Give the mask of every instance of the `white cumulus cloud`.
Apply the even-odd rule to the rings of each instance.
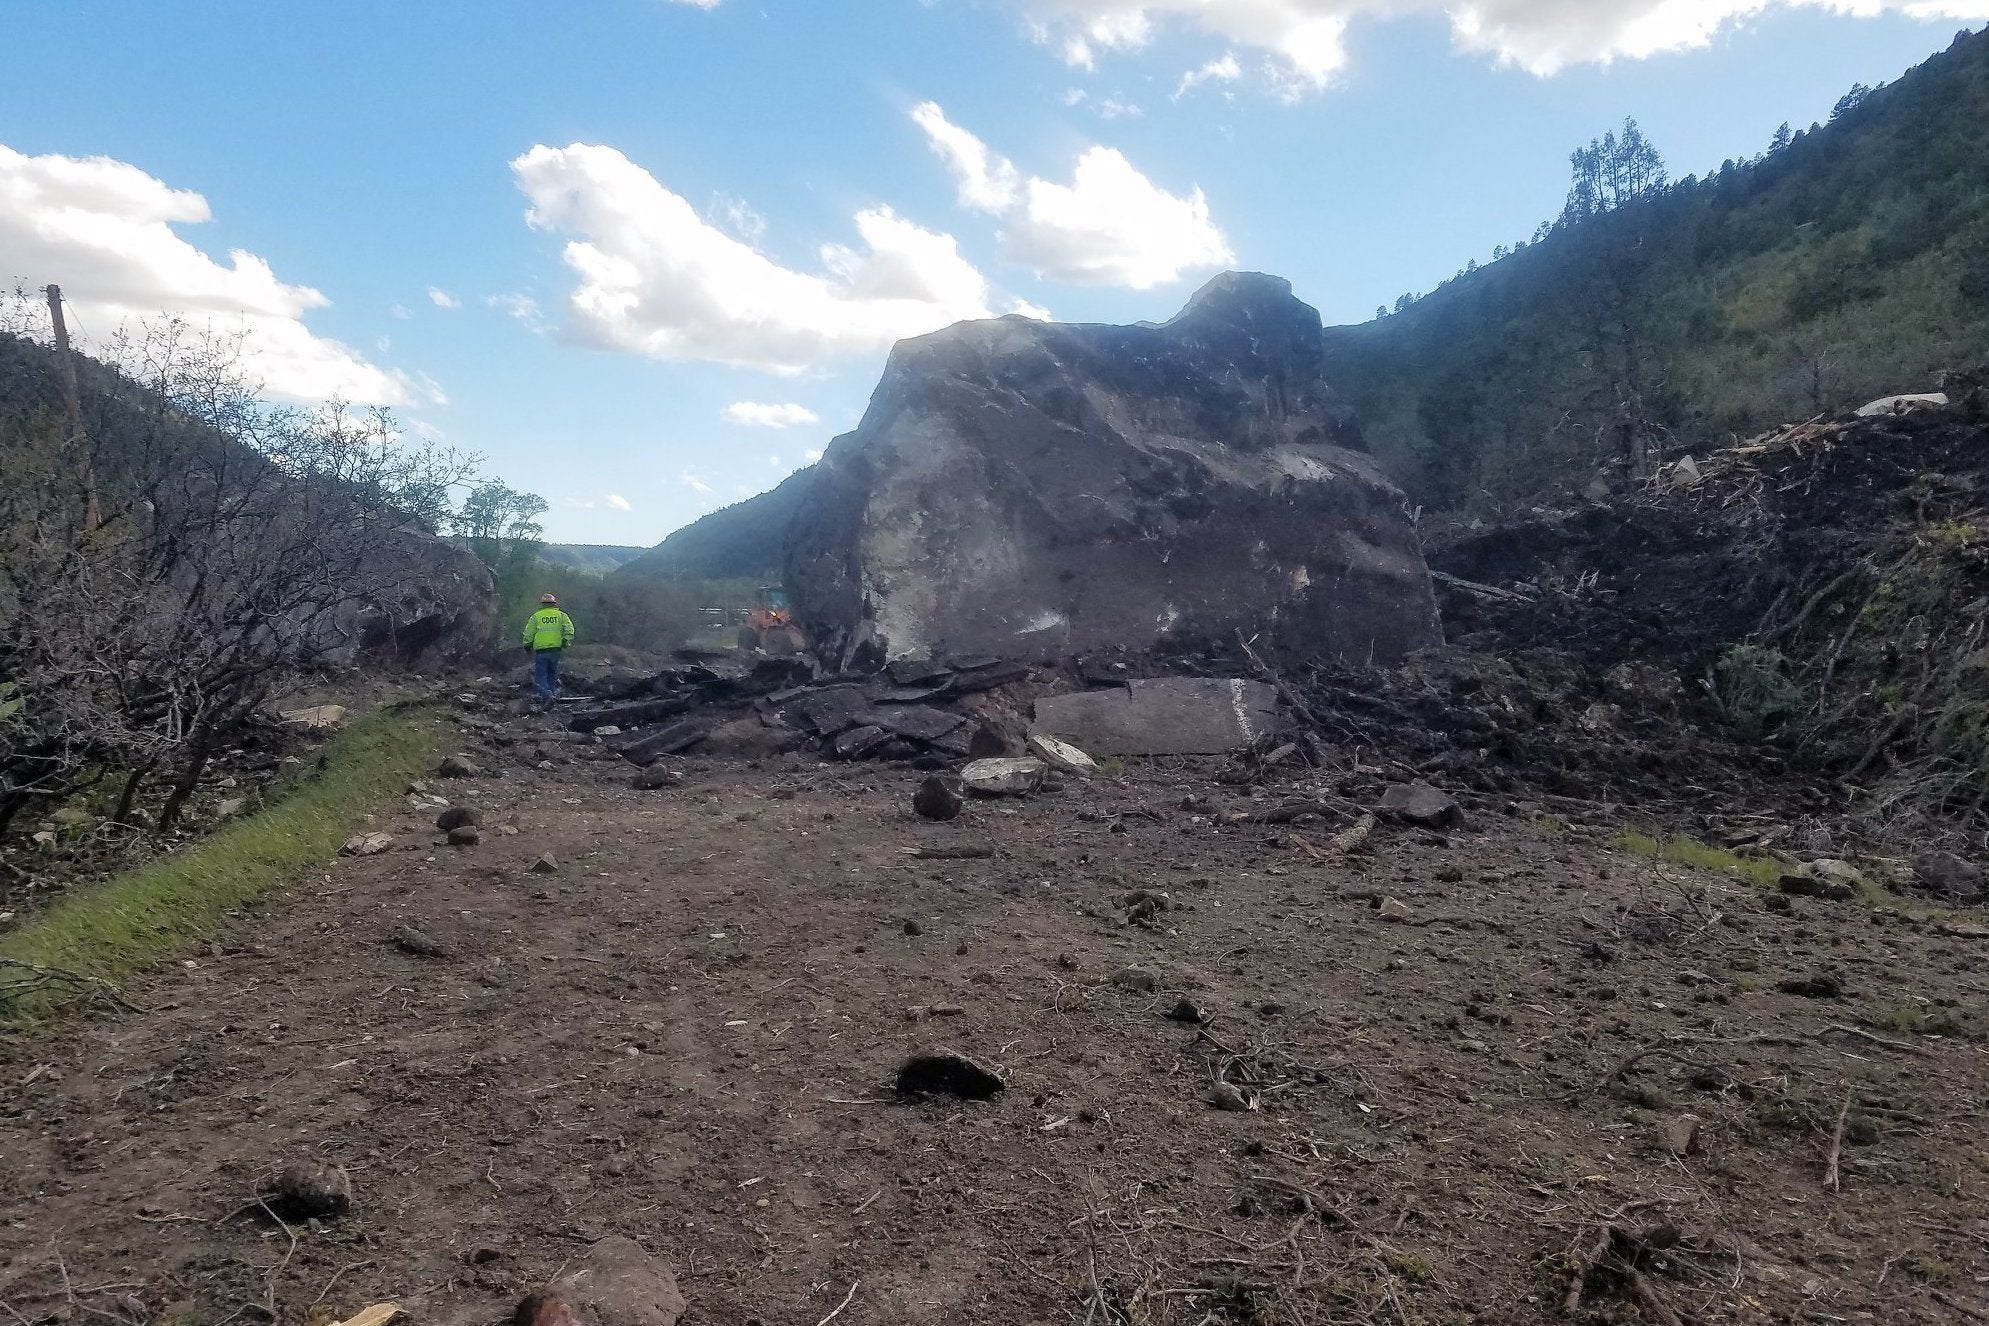
[[[728,405],[722,413],[725,421],[739,425],[781,429],[819,423],[819,416],[807,407],[794,403],[763,403],[742,401]]]
[[[526,219],[535,228],[568,236],[562,257],[578,281],[567,301],[567,333],[581,343],[667,360],[702,360],[795,375],[838,355],[867,351],[962,320],[989,316],[987,281],[960,253],[953,237],[924,229],[882,206],[855,215],[856,244],[823,244],[817,272],[793,270],[705,220],[688,202],[614,148],[576,143],[563,149],[538,145],[511,163],[518,184],[531,203]]]
[[[940,107],[928,101],[914,109],[912,116],[954,177],[961,205],[1001,217],[1003,255],[1050,278],[1080,284],[1145,289],[1179,279],[1188,270],[1222,266],[1235,261],[1227,241],[1212,221],[1207,201],[1199,188],[1174,196],[1147,178],[1116,149],[1096,145],[1080,155],[1069,185],[1023,174],[974,135],[949,121]]]
[[[303,317],[331,301],[317,289],[280,281],[264,258],[232,249],[224,266],[188,241],[175,228],[210,221],[212,209],[200,193],[171,187],[134,165],[104,157],[28,156],[0,145],[0,258],[7,278],[58,284],[85,330],[106,337],[120,326],[168,315],[242,339],[244,367],[272,395],[300,401],[346,400],[358,404],[404,404],[418,393],[404,376],[372,364],[350,347],[310,331]]]
[[[430,286],[427,292],[428,297],[432,303],[438,307],[449,310],[459,309],[460,305],[459,299],[438,287]]]
[[[628,499],[618,494],[608,494],[603,499],[606,505],[616,510],[626,512],[632,510],[632,505]]]
[[[1242,67],[1234,52],[1228,52],[1182,75],[1172,99],[1178,100],[1196,87],[1208,83],[1219,83],[1234,82],[1242,76]]]
[[[1870,16],[1891,12],[1923,19],[1980,19],[1989,17],[1989,0],[1018,0],[1034,32],[1073,65],[1090,69],[1101,51],[1144,47],[1168,19],[1192,24],[1220,41],[1265,52],[1271,59],[1274,79],[1292,93],[1323,87],[1346,62],[1344,35],[1353,20],[1440,15],[1448,18],[1457,46],[1545,75],[1574,64],[1640,57],[1706,43],[1729,22],[1777,8],[1811,7],[1847,15]]]

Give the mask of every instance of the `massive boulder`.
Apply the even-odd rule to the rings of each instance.
[[[1115,645],[1139,649],[1263,632],[1279,650],[1386,662],[1441,639],[1430,581],[1402,496],[1368,454],[1323,375],[1320,317],[1275,276],[1231,273],[1210,281],[1175,319],[1161,326],[1056,325],[1017,316],[963,324],[897,345],[859,428],[829,445],[788,534],[787,584],[797,612],[829,652],[850,663],[947,651],[1048,657]]]

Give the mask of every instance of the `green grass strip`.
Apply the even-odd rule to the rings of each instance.
[[[1683,836],[1671,836],[1660,839],[1635,831],[1627,831],[1617,836],[1615,845],[1621,850],[1650,859],[1712,871],[1722,871],[1743,876],[1762,888],[1774,889],[1784,873],[1792,873],[1791,868],[1770,857],[1744,855],[1723,849]]]
[[[115,983],[191,945],[212,932],[227,914],[257,900],[306,869],[327,862],[364,816],[398,795],[408,780],[429,771],[452,734],[433,714],[416,708],[388,707],[361,718],[333,737],[301,773],[276,785],[269,807],[227,826],[187,848],[60,899],[0,942],[0,957]],[[44,986],[9,1003],[0,999],[0,1021],[43,1012],[86,992],[63,986]]]

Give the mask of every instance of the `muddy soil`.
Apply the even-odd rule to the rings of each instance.
[[[629,1234],[676,1268],[693,1323],[820,1322],[959,1323],[1956,1321],[1989,1312],[1982,933],[1935,913],[1765,894],[1747,881],[1656,866],[1611,846],[1620,824],[1568,822],[1489,802],[1449,835],[1383,827],[1363,853],[1336,855],[1328,828],[1223,823],[1249,797],[1193,763],[1136,765],[1125,777],[1014,802],[977,802],[950,825],[912,818],[913,770],[823,766],[795,756],[685,762],[682,786],[637,792],[625,764],[581,744],[539,769],[529,748],[470,748],[487,772],[445,789],[485,815],[482,844],[451,849],[412,811],[382,818],[403,849],[329,865],[129,997],[145,1011],[97,1010],[0,1046],[0,1305],[18,1322],[325,1322],[394,1298],[419,1322],[490,1323],[608,1234]],[[355,1198],[343,1217],[279,1224],[254,1201],[265,1179],[300,1158],[345,1167]],[[992,1101],[898,1097],[892,1082],[907,1055],[935,1044],[967,1052],[1007,1080]],[[444,951],[421,957],[393,939],[409,925]],[[978,847],[990,857],[934,860],[909,850]]]

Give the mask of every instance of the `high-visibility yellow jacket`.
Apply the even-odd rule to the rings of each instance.
[[[537,651],[556,650],[571,646],[575,636],[575,629],[571,618],[556,606],[546,606],[533,613],[524,626],[523,644]]]

